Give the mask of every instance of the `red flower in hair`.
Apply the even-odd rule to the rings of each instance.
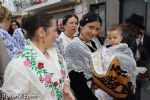
[[[40,69],[44,68],[44,64],[40,62],[38,64],[38,68]]]

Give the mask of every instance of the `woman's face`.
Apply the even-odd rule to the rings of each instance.
[[[85,42],[89,42],[91,40],[93,40],[91,39],[98,35],[100,30],[101,26],[100,22],[96,21],[94,22],[87,23],[85,26],[80,26],[80,38],[84,40]]]
[[[64,26],[64,29],[67,34],[74,34],[76,31],[77,27],[77,23],[78,23],[76,18],[73,16],[69,18]]]
[[[48,48],[49,48],[53,47],[57,37],[58,37],[57,30],[57,26],[56,21],[57,20],[53,19],[52,18],[51,23],[52,26],[47,29],[45,39],[45,47]]]
[[[12,29],[14,30],[18,28],[19,28],[19,27],[16,22],[12,22],[11,25]]]

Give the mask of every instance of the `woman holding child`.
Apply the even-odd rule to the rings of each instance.
[[[133,95],[135,92],[135,88],[136,86],[135,81],[137,73],[136,66],[136,62],[135,62],[133,54],[131,50],[126,43],[122,43],[123,37],[123,33],[122,28],[118,25],[112,25],[110,29],[109,27],[107,39],[107,43],[92,54],[91,53],[92,61],[92,70],[94,74],[94,81],[99,88],[95,90],[95,95],[100,99],[98,100],[103,100],[100,98],[104,98],[107,100],[112,100],[116,98],[120,98],[122,99],[129,100],[133,99]],[[108,93],[104,93],[103,91],[104,90]],[[107,80],[108,82],[105,81]]]
[[[77,100],[98,100],[90,88],[91,88],[92,78],[92,74],[90,71],[90,63],[89,65],[90,58],[90,54],[95,51],[101,46],[98,40],[95,38],[98,34],[102,24],[102,21],[98,14],[94,13],[90,12],[92,13],[88,13],[83,16],[80,22],[79,31],[79,37],[74,38],[70,44],[66,47],[65,54],[65,58],[67,66],[70,72],[69,71],[70,84],[73,91]]]

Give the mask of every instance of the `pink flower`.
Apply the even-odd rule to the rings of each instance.
[[[44,79],[46,83],[50,83],[51,81],[51,77],[49,75],[45,75],[44,78]]]
[[[30,61],[28,60],[26,60],[23,62],[25,67],[28,67],[30,65]]]
[[[44,68],[44,64],[40,62],[38,64],[38,68],[40,69]]]
[[[65,70],[61,70],[61,73],[62,77],[65,77],[65,73],[66,75]]]

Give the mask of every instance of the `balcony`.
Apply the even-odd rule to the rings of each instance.
[[[77,3],[76,2],[80,0],[37,0],[38,2],[34,2],[37,1],[35,0],[34,1],[33,3],[32,1],[32,5],[24,10],[27,12],[31,11],[34,12],[41,11],[50,9],[60,7],[65,5]]]

